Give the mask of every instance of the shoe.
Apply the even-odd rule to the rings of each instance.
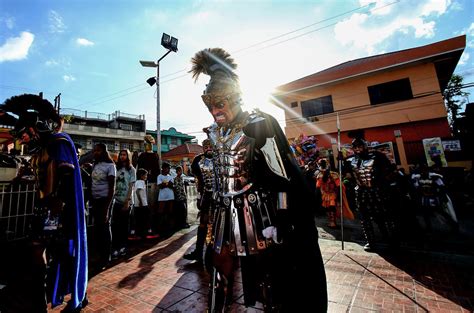
[[[126,254],[126,249],[127,248],[123,247],[118,251],[120,252],[118,252],[120,256],[125,256]]]
[[[364,250],[364,251],[368,252],[372,252],[373,250],[373,248],[371,244],[370,243],[366,243],[363,248]]]
[[[112,252],[112,256],[111,254],[112,259],[118,259],[119,255],[119,251],[115,250]]]
[[[183,258],[187,260],[194,260],[202,262],[202,253],[198,253],[195,249],[193,252],[184,255]]]

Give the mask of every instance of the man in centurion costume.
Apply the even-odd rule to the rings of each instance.
[[[254,306],[257,300],[262,303],[266,312],[301,312],[305,311],[322,312],[327,311],[327,296],[325,272],[318,243],[318,235],[311,206],[315,201],[295,161],[283,132],[274,118],[260,111],[249,113],[241,110],[241,93],[237,76],[234,72],[236,65],[228,53],[219,48],[201,50],[192,58],[193,67],[191,71],[196,79],[203,73],[212,76],[201,98],[216,122],[208,128],[208,136],[213,147],[216,182],[214,193],[215,208],[210,246],[212,250],[212,273],[209,297],[209,312],[221,311],[231,304],[234,272],[240,264],[245,306]]]
[[[190,260],[195,260],[202,263],[204,246],[206,239],[208,229],[209,217],[213,212],[213,195],[215,183],[214,177],[213,154],[210,139],[205,139],[202,144],[203,146],[203,153],[196,156],[193,160],[191,167],[192,174],[196,177],[198,194],[197,207],[199,211],[200,223],[198,228],[196,246],[195,250],[188,254],[184,255],[184,258]]]
[[[9,98],[0,108],[1,113],[11,112],[19,116],[12,134],[28,147],[29,153],[32,154],[31,163],[36,175],[37,194],[34,211],[31,221],[30,245],[31,249],[31,267],[24,269],[31,272],[31,283],[25,286],[23,292],[30,295],[32,304],[31,312],[47,312],[46,300],[51,301],[52,307],[62,304],[65,295],[71,293],[71,299],[63,312],[78,312],[87,304],[86,293],[88,273],[87,264],[88,260],[84,202],[80,169],[74,143],[66,133],[60,132],[62,121],[50,102],[36,95],[26,94]]]
[[[368,144],[364,137],[364,132],[360,130],[349,132],[348,136],[353,138],[352,145],[354,156],[347,159],[348,165],[353,176],[356,182],[355,193],[356,207],[360,214],[362,228],[367,241],[364,247],[365,251],[371,251],[374,247],[375,239],[374,228],[372,222],[373,220],[377,224],[381,233],[391,244],[395,238],[394,233],[395,226],[392,217],[392,213],[387,205],[387,199],[388,177],[391,166],[389,159],[383,153],[376,151],[369,151]]]

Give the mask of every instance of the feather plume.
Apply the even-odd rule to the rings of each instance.
[[[237,80],[238,76],[236,75],[234,71],[237,67],[237,65],[234,61],[230,54],[221,48],[207,48],[196,53],[194,57],[191,59],[192,69],[188,72],[192,73],[192,76],[196,82],[201,73],[202,74],[210,75],[211,76],[219,71],[224,72],[232,79]]]
[[[52,105],[48,100],[44,99],[37,95],[31,94],[22,94],[24,95],[14,96],[8,99],[0,106],[0,110],[18,115],[22,115],[29,110],[33,110],[37,112],[39,116],[46,119],[56,117],[57,114]]]

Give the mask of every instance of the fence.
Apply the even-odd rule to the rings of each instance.
[[[35,198],[35,184],[30,183],[20,184],[0,183],[0,240],[12,240],[22,238],[26,236],[33,210]]]
[[[0,241],[10,241],[24,238],[28,234],[31,217],[32,216],[35,203],[36,188],[34,183],[28,183],[12,184],[9,182],[0,182]],[[195,199],[197,191],[195,185],[187,186],[188,194],[188,201]],[[89,213],[88,205],[86,205],[86,216],[87,226],[93,226],[93,221],[92,217]]]

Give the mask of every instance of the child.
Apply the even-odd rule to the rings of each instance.
[[[135,230],[137,235],[143,239],[153,236],[149,225],[150,213],[148,206],[147,197],[147,188],[146,183],[147,179],[148,171],[142,168],[137,170],[137,179],[135,183],[135,197],[134,201],[135,205],[134,212],[135,210],[135,223],[136,221]]]

